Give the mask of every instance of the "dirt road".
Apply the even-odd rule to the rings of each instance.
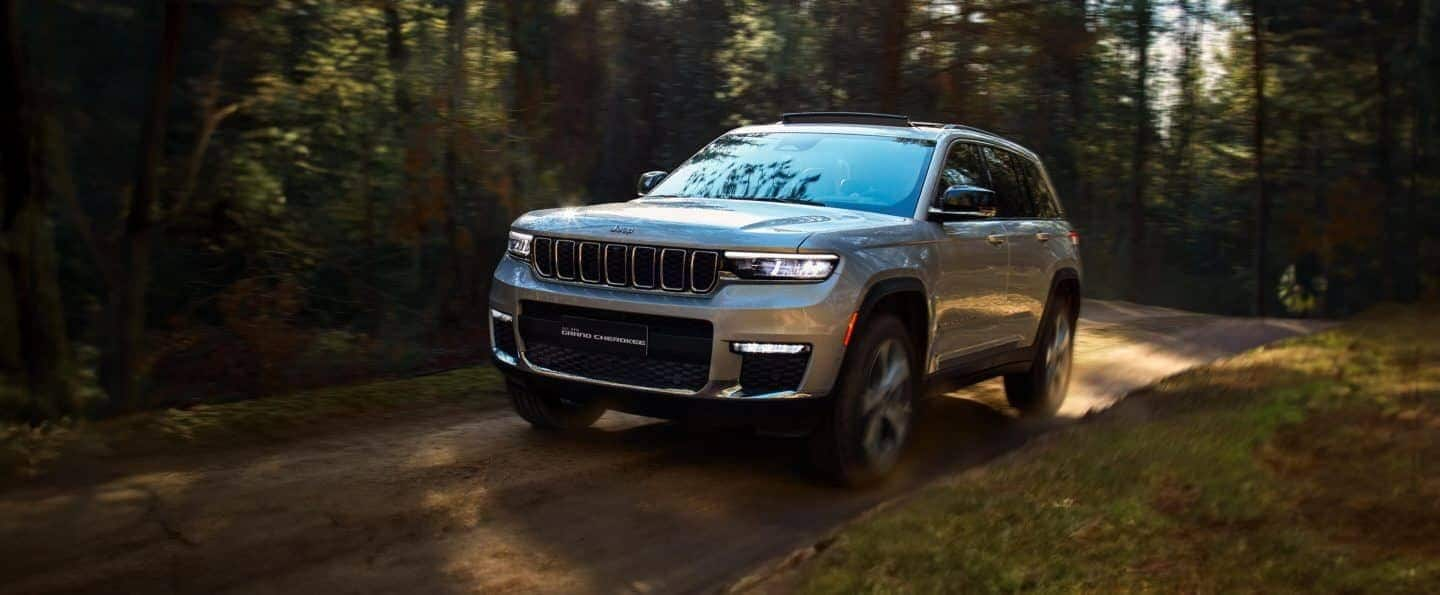
[[[506,410],[442,412],[279,445],[192,458],[121,462],[119,474],[103,480],[27,486],[0,493],[0,592],[496,592],[711,592],[775,557],[804,545],[877,503],[922,484],[931,477],[975,466],[1019,446],[1045,427],[1021,423],[1004,410],[998,384],[992,381],[942,399],[929,411],[897,476],[882,488],[856,492],[829,487],[806,473],[801,451],[794,442],[727,433],[693,433],[649,419],[609,414],[591,431],[565,438],[535,433]],[[1082,320],[1075,383],[1063,414],[1071,418],[1112,403],[1126,391],[1199,363],[1318,327],[1314,324],[1217,318],[1157,308],[1091,301]]]

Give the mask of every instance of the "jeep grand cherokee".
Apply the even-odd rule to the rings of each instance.
[[[1002,375],[1008,402],[1025,415],[1050,415],[1058,409],[1067,389],[1080,293],[1077,242],[1038,156],[1015,143],[974,127],[914,122],[903,116],[848,113],[790,113],[774,124],[736,128],[712,142],[671,172],[650,172],[639,177],[639,198],[625,202],[533,211],[515,220],[489,296],[493,357],[504,372],[516,412],[539,429],[588,427],[608,408],[673,419],[737,419],[769,431],[806,434],[815,464],[845,484],[880,480],[894,465],[911,432],[920,387],[939,380],[971,382]]]

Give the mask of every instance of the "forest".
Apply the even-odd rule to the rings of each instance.
[[[1085,295],[1236,315],[1344,317],[1384,301],[1434,300],[1440,289],[1440,203],[1436,1],[1432,0],[0,0],[0,216],[0,419],[35,423],[253,397],[374,377],[400,376],[485,361],[487,284],[511,220],[531,209],[632,199],[640,172],[671,169],[730,127],[808,110],[871,111],[978,126],[1011,137],[1042,155],[1079,236],[1086,264]]]

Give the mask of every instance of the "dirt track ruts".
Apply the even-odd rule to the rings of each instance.
[[[795,442],[736,433],[694,432],[646,418],[609,414],[591,431],[557,437],[532,431],[507,410],[443,410],[278,445],[210,455],[120,462],[114,475],[91,482],[37,483],[0,492],[0,593],[72,592],[567,592],[711,592],[774,558],[806,544],[876,504],[942,475],[983,464],[1049,427],[1023,423],[1005,411],[998,383],[993,380],[940,400],[930,408],[896,477],[878,490],[850,491],[829,487],[806,472],[802,452]],[[1121,303],[1091,301],[1085,306],[1072,396],[1062,412],[1069,419],[1108,405],[1128,391],[1185,368],[1318,327],[1314,324],[1212,317]]]

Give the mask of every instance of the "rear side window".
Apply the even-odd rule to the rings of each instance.
[[[1028,218],[1036,216],[1033,203],[1030,199],[1027,179],[1020,165],[1023,160],[1006,151],[985,146],[983,150],[987,162],[992,184],[992,190],[996,191],[998,204],[997,216],[1003,218]]]
[[[1023,164],[1028,184],[1029,194],[1033,207],[1034,217],[1050,219],[1061,217],[1058,206],[1050,186],[1035,163],[1030,160],[1016,157],[1016,161]]]

